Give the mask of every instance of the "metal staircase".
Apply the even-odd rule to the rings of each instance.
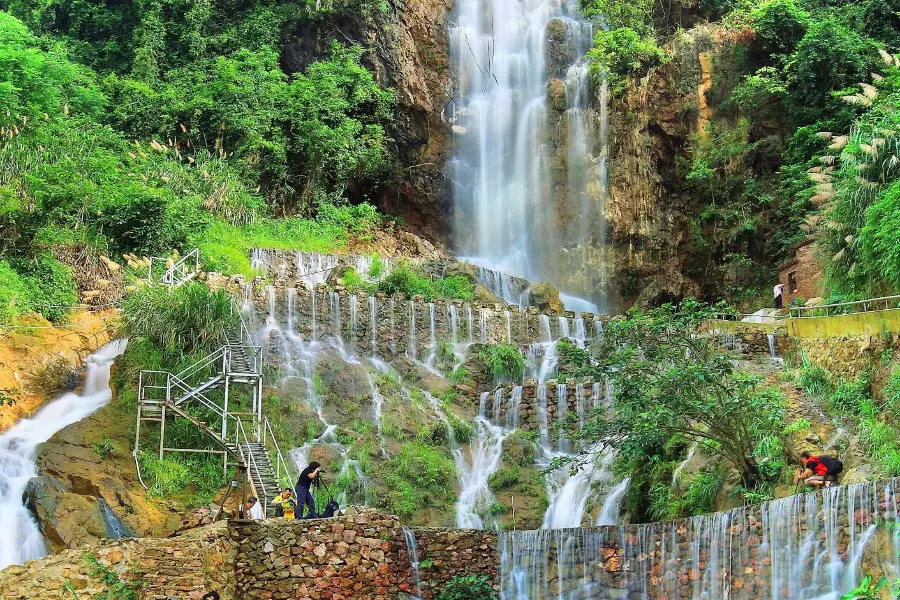
[[[173,258],[151,257],[148,269],[148,282],[153,283],[160,283],[174,287],[179,287],[197,277],[200,271],[199,258],[199,249],[195,248],[176,262]]]
[[[240,472],[246,472],[252,495],[257,496],[268,516],[275,516],[271,502],[280,491],[281,484],[291,481],[292,474],[275,438],[272,428],[262,413],[262,349],[254,344],[237,303],[232,298],[232,309],[237,324],[224,335],[226,344],[178,373],[143,369],[139,374],[137,415],[134,453],[136,458],[141,451],[142,440],[151,428],[159,427],[158,447],[153,448],[161,460],[167,452],[220,454],[227,472],[229,462],[238,466]],[[187,421],[204,435],[212,447],[199,449],[167,445],[167,424],[175,420]]]

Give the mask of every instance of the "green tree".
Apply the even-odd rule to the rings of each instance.
[[[783,412],[779,399],[759,388],[760,378],[742,373],[735,369],[733,356],[721,348],[717,339],[700,331],[699,326],[710,314],[710,308],[688,302],[678,309],[668,305],[646,312],[631,311],[626,317],[611,320],[605,327],[595,355],[600,373],[614,388],[614,411],[610,417],[602,410],[592,415],[581,432],[572,431],[571,436],[591,442],[615,443],[622,460],[646,461],[653,454],[647,449],[665,443],[668,438],[678,435],[689,443],[696,443],[707,452],[719,457],[738,471],[745,486],[751,488],[761,481],[753,457],[759,441],[774,434]],[[585,450],[583,458],[590,456],[597,450]]]

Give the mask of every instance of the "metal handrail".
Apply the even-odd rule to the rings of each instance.
[[[854,314],[879,310],[892,310],[900,308],[900,295],[883,297],[815,306],[789,307],[789,311],[791,318],[806,318],[822,316],[831,316],[831,314]],[[816,312],[825,310],[825,315],[818,314],[804,316],[803,312]],[[843,308],[861,306],[863,310],[854,310],[849,311],[843,310]]]
[[[215,413],[220,417],[225,416],[226,411],[208,398],[199,390],[180,379],[175,375],[169,374],[169,390],[171,390],[171,383],[174,382],[178,388],[182,389],[185,393],[172,403],[177,406],[183,403],[188,399],[196,398],[204,406]]]
[[[789,317],[787,314],[760,315],[752,313],[724,312],[713,312],[710,319],[717,320],[735,322],[742,322],[746,318],[751,317],[776,320],[783,320]]]
[[[237,428],[236,435],[238,451],[243,455],[243,451],[241,445],[241,436],[243,436],[243,443],[247,445],[247,453],[249,456],[249,465],[253,470],[256,475],[255,481],[251,478],[252,486],[258,484],[262,490],[256,490],[257,494],[262,496],[268,503],[269,494],[266,489],[263,477],[252,453],[249,449],[249,439],[247,436],[242,423],[240,419],[236,419]],[[245,463],[247,465],[247,457],[244,457]]]
[[[167,264],[166,270],[159,279],[159,282],[171,286],[179,286],[186,282],[189,276],[199,272],[199,249],[195,248],[178,261],[170,266],[167,265],[171,258],[155,257],[150,257],[150,264],[148,268],[148,281],[154,284],[153,270],[154,264],[161,262]],[[187,263],[193,257],[193,271],[189,271],[186,267]],[[176,279],[176,272],[181,276]]]
[[[289,469],[287,461],[284,458],[277,441],[275,434],[267,417],[264,417],[263,424],[264,437],[263,444],[265,446],[265,437],[266,433],[270,437],[275,448],[276,460],[276,479],[281,482],[281,469],[283,464],[286,476],[291,477],[291,473]]]
[[[175,375],[185,382],[199,370],[206,367],[211,366],[221,358],[223,366],[228,362],[227,354],[230,352],[229,346],[225,345],[196,362],[187,367]]]

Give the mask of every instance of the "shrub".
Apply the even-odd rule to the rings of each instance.
[[[499,469],[490,476],[488,480],[488,485],[491,490],[495,492],[510,488],[519,483],[521,479],[521,473],[517,467],[514,466],[509,468],[503,467]]]
[[[127,297],[123,303],[124,331],[126,336],[147,338],[157,347],[166,351],[190,354],[200,351],[209,351],[225,343],[225,330],[236,324],[236,315],[232,312],[231,299],[226,292],[220,290],[212,292],[203,284],[192,282],[174,289],[161,286],[148,286]]]
[[[831,375],[824,367],[806,362],[805,361],[799,372],[798,384],[808,395],[824,399],[832,390]]]
[[[805,34],[810,20],[810,14],[792,0],[770,0],[752,12],[753,28],[768,53],[787,53],[793,50]]]
[[[0,260],[0,323],[5,324],[11,322],[13,318],[27,311],[30,306],[30,298],[28,285],[11,266],[8,262]]]
[[[69,307],[75,305],[78,301],[77,287],[70,268],[61,263],[48,253],[42,253],[30,261],[23,262],[20,270],[24,272],[26,281],[30,288],[30,295],[33,311],[41,314],[50,321],[57,322],[62,320],[69,311]]]
[[[490,373],[496,381],[505,380],[520,380],[524,373],[524,358],[521,352],[515,346],[511,345],[502,344],[500,345],[491,345],[483,347],[479,352],[479,357],[486,365]]]
[[[613,93],[621,92],[624,87],[624,79],[630,75],[645,73],[648,69],[663,64],[667,59],[665,51],[656,44],[652,37],[642,36],[632,28],[622,27],[610,30],[601,29],[594,38],[594,46],[589,52],[592,73],[599,79],[606,78]]]
[[[490,583],[486,575],[475,576],[455,576],[449,582],[445,584],[440,593],[435,600],[496,600],[496,596]]]

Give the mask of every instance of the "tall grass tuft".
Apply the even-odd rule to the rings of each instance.
[[[128,297],[123,303],[124,321],[123,334],[134,338],[146,338],[156,346],[166,351],[187,354],[215,349],[226,342],[225,331],[236,324],[237,315],[232,313],[231,299],[223,290],[211,291],[203,285],[192,282],[175,289],[159,286],[148,286]]]

